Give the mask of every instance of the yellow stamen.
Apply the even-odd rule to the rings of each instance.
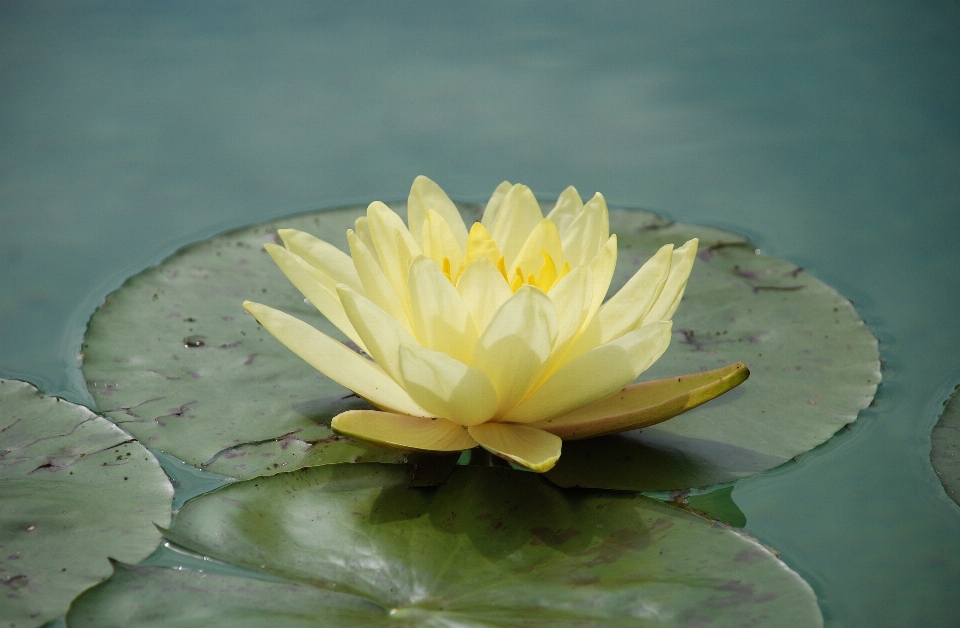
[[[518,268],[517,272],[513,279],[510,283],[510,287],[513,292],[516,292],[523,285],[524,279],[522,274]]]
[[[451,266],[450,261],[448,257],[444,256],[442,259],[442,271],[446,276],[446,277],[452,281],[451,276]]]
[[[497,261],[497,267],[501,273],[505,281],[510,281],[507,274],[505,267],[505,259],[502,254]]]
[[[541,249],[540,251],[544,258],[544,264],[541,269],[539,278],[537,285],[546,292],[553,286],[557,279],[557,270],[554,262],[551,256],[545,251]]]

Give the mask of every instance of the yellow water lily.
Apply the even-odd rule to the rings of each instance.
[[[372,444],[419,451],[456,451],[479,447],[538,472],[549,470],[560,457],[562,440],[624,431],[662,421],[725,391],[746,379],[746,368],[739,364],[718,371],[627,386],[660,357],[671,341],[671,318],[680,303],[697,252],[696,238],[675,249],[667,244],[649,259],[615,296],[604,302],[617,262],[617,238],[610,234],[607,204],[599,192],[585,204],[573,186],[566,189],[546,218],[529,187],[504,182],[494,190],[481,220],[468,229],[453,202],[436,183],[421,175],[413,183],[407,203],[408,224],[382,202],[373,202],[347,233],[350,255],[304,232],[282,229],[277,232],[285,247],[267,243],[266,249],[293,284],[371,360],[298,319],[264,305],[247,301],[243,307],[281,342],[322,373],[369,401],[377,410],[352,410],[333,417],[332,430]]]

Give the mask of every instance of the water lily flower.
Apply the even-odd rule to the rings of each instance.
[[[618,432],[663,421],[734,387],[747,377],[742,363],[716,371],[627,386],[665,352],[671,339],[671,318],[680,303],[697,252],[696,238],[677,248],[666,244],[612,297],[604,303],[617,261],[617,238],[609,233],[608,205],[599,193],[585,203],[571,185],[545,218],[530,188],[505,182],[495,189],[480,221],[467,228],[454,204],[437,184],[422,175],[413,182],[407,204],[408,224],[382,202],[373,202],[347,233],[350,255],[307,233],[283,228],[277,232],[285,247],[267,243],[266,249],[291,282],[370,359],[284,312],[248,300],[243,307],[295,354],[378,409],[345,411],[331,421],[333,431],[373,444],[417,451],[449,452],[479,447],[540,473],[549,470],[560,457],[562,441]]]

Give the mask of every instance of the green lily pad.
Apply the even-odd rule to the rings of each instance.
[[[233,628],[286,628],[315,627],[319,625],[354,626],[378,625],[376,618],[383,611],[374,604],[359,597],[292,583],[282,583],[196,571],[116,564],[113,576],[103,584],[83,594],[72,606],[68,617],[70,628],[113,626],[137,626],[143,628],[208,628],[212,626],[229,626]],[[381,620],[383,625],[400,625],[387,618]]]
[[[732,499],[733,486],[729,486],[699,494],[691,494],[687,491],[683,491],[681,495],[676,498],[680,505],[710,518],[716,519],[722,522],[737,528],[742,528],[746,526],[746,516]]]
[[[0,379],[0,543],[0,582],[3,586],[2,616],[4,628],[38,626],[63,614],[74,596],[112,573],[108,557],[137,562],[151,553],[162,539],[154,524],[167,525],[170,519],[173,489],[154,457],[118,427],[81,406],[53,397],[46,397],[28,383]]]
[[[408,626],[630,626],[656,625],[763,626],[822,626],[822,619],[811,588],[765,548],[725,527],[636,494],[560,490],[535,474],[493,467],[460,466],[439,489],[408,489],[409,471],[402,465],[362,464],[318,467],[237,483],[186,503],[167,535],[174,543],[215,558],[289,580],[289,585],[175,571],[120,567],[115,578],[85,594],[72,605],[70,625],[202,626],[193,617],[244,617],[244,613],[270,612],[269,625]]]
[[[381,462],[402,463],[411,457],[408,453],[395,450],[380,449],[331,433],[323,437],[310,441],[290,435],[257,443],[247,443],[233,447],[221,452],[201,467],[205,470],[239,479],[268,475],[304,467],[353,462]],[[365,402],[361,402],[362,407],[368,407]]]
[[[91,393],[105,413],[152,448],[165,450],[190,463],[232,477],[248,477],[332,462],[401,462],[406,456],[334,436],[327,423],[338,412],[364,403],[299,360],[241,311],[240,302],[248,298],[279,308],[340,339],[347,339],[301,298],[262,249],[280,226],[308,231],[346,249],[345,232],[365,208],[357,206],[295,216],[230,232],[183,249],[161,264],[134,277],[110,297],[91,319],[84,346],[84,370]],[[700,237],[700,252],[683,301],[674,318],[674,343],[642,380],[709,370],[741,360],[750,368],[751,378],[736,390],[666,423],[624,435],[564,443],[562,458],[549,477],[559,485],[644,490],[671,490],[722,483],[772,468],[826,441],[870,403],[880,379],[877,343],[849,302],[836,291],[789,262],[758,254],[745,237],[717,229],[671,223],[649,212],[618,210],[610,212],[610,229],[618,234],[620,254],[611,294],[662,244]],[[460,207],[468,221],[476,219],[478,208]]]
[[[931,462],[947,494],[960,505],[960,392],[959,386],[946,403],[944,410],[931,433]]]
[[[182,249],[159,265],[132,277],[106,300],[90,320],[83,347],[83,368],[89,389],[102,412],[151,448],[165,451],[186,462],[226,476],[238,478],[266,475],[304,466],[355,461],[403,462],[404,453],[374,448],[334,435],[327,425],[342,410],[371,407],[296,358],[241,309],[245,298],[267,302],[307,321],[333,337],[348,340],[300,296],[262,248],[265,242],[276,242],[276,228],[290,227],[327,235],[346,249],[345,232],[364,208],[360,206],[296,216],[231,231]]]
[[[681,304],[674,316],[674,338],[669,349],[641,378],[647,380],[712,369],[741,360],[750,370],[750,379],[731,392],[664,423],[625,434],[564,443],[561,460],[547,476],[560,485],[645,490],[668,490],[724,483],[774,467],[826,441],[870,404],[881,378],[877,342],[848,299],[792,263],[758,253],[746,237],[717,229],[669,222],[647,212],[611,212],[611,230],[618,233],[620,256],[611,292],[621,286],[636,267],[667,242],[681,243],[692,237],[700,237],[700,251]]]

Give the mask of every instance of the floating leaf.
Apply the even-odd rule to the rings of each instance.
[[[173,542],[215,558],[287,579],[295,584],[270,583],[180,571],[119,567],[115,578],[85,594],[73,606],[69,619],[71,627],[114,625],[161,626],[200,626],[211,618],[230,618],[230,625],[257,625],[253,618],[270,617],[269,625],[408,626],[626,626],[649,625],[773,626],[819,626],[823,623],[811,588],[761,545],[717,524],[636,494],[562,491],[535,474],[487,467],[462,466],[438,489],[408,489],[409,471],[402,465],[362,464],[317,467],[234,484],[187,503],[167,535]]]
[[[196,571],[116,564],[114,574],[107,582],[83,594],[73,605],[69,614],[70,628],[99,628],[103,626],[137,626],[141,628],[208,628],[212,626],[229,626],[233,628],[296,628],[323,625],[349,626],[406,625],[394,621],[373,603],[356,596],[302,585],[281,583]]]
[[[732,499],[733,486],[729,486],[703,493],[689,495],[689,491],[684,491],[680,501],[682,505],[708,517],[716,519],[734,527],[743,528],[746,524],[746,518],[744,514]]]
[[[880,379],[877,341],[857,315],[850,301],[794,264],[758,253],[745,237],[721,230],[670,223],[646,212],[611,212],[611,230],[618,232],[620,254],[612,291],[624,283],[634,269],[665,243],[700,237],[700,251],[682,302],[674,317],[674,339],[667,351],[642,378],[654,379],[710,370],[740,360],[750,369],[750,380],[720,398],[656,426],[624,434],[565,443],[559,463],[547,476],[562,486],[581,486],[643,490],[669,490],[728,482],[779,465],[827,440],[871,402]]]
[[[84,343],[84,373],[95,402],[104,413],[151,448],[164,450],[187,462],[227,476],[239,478],[270,474],[308,465],[355,461],[402,462],[403,452],[378,449],[338,437],[328,429],[329,419],[346,409],[371,407],[347,390],[301,362],[243,311],[241,304],[246,298],[266,301],[308,322],[334,338],[347,340],[292,287],[263,248],[263,243],[276,242],[276,228],[289,227],[328,235],[333,243],[346,247],[345,233],[363,208],[355,207],[290,217],[221,234],[203,242],[185,247],[157,266],[134,276],[109,297],[90,320]]]
[[[0,379],[0,551],[0,582],[3,586],[2,616],[4,628],[38,626],[64,612],[75,595],[111,574],[108,557],[137,562],[151,553],[161,540],[155,524],[166,525],[170,518],[173,489],[154,457],[118,427],[85,408],[54,397],[46,397],[28,383]]]
[[[331,433],[324,437],[311,442],[290,435],[260,443],[250,443],[239,445],[222,452],[203,465],[202,469],[223,475],[240,479],[268,475],[304,467],[353,462],[388,462],[399,463],[409,458],[409,454],[401,451],[375,448]]]
[[[440,454],[420,452],[411,452],[407,457],[412,477],[409,486],[416,487],[439,486],[448,479],[455,469],[460,459],[465,455],[461,452],[450,454]]]
[[[364,210],[359,206],[295,216],[230,232],[184,249],[161,264],[134,277],[110,297],[91,320],[84,347],[84,370],[91,393],[106,414],[153,448],[165,450],[189,462],[232,477],[248,477],[332,462],[401,462],[403,453],[377,449],[331,434],[328,420],[345,409],[370,407],[295,357],[239,308],[244,299],[256,299],[302,319],[335,338],[347,339],[301,298],[262,249],[263,242],[273,242],[278,226],[306,230],[346,249],[343,233]],[[777,466],[825,441],[870,402],[880,379],[877,343],[846,298],[791,263],[757,253],[745,237],[721,230],[667,222],[650,212],[617,210],[610,213],[610,229],[618,234],[619,257],[611,295],[663,244],[699,237],[701,249],[683,301],[674,317],[674,338],[670,348],[642,378],[649,380],[707,371],[741,361],[750,368],[750,380],[724,396],[662,424],[625,434],[564,443],[561,461],[548,476],[559,485],[646,490],[667,490],[723,483]],[[462,209],[472,221],[477,209]]]
[[[960,505],[960,394],[957,388],[946,403],[944,410],[931,434],[931,461],[936,472],[948,495]]]

